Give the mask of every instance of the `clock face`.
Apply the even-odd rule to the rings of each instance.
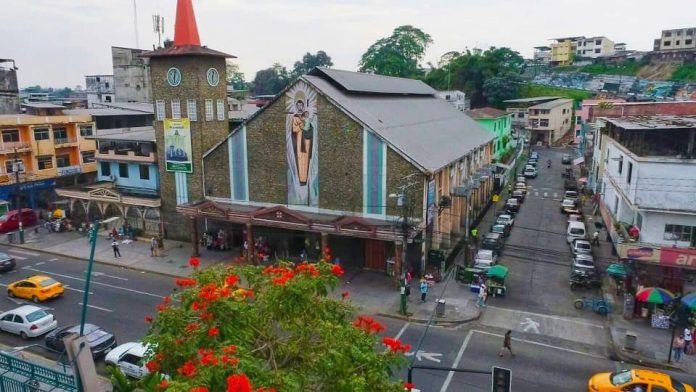
[[[215,68],[209,68],[207,72],[207,82],[208,82],[210,86],[214,87],[218,85],[220,80],[220,76],[218,72]]]
[[[168,70],[167,75],[167,81],[170,85],[171,86],[178,86],[181,82],[182,78],[180,70],[174,67],[173,67]]]

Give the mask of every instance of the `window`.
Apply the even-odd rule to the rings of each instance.
[[[517,117],[520,118],[524,118],[524,112],[518,112]]]
[[[224,100],[217,100],[217,120],[220,121],[224,121],[225,119],[225,104]]]
[[[49,129],[47,128],[35,128],[34,131],[34,138],[36,141],[43,140],[48,140],[49,138]]]
[[[670,241],[690,241],[694,232],[694,227],[689,226],[666,224],[664,234],[664,239]]]
[[[194,99],[188,99],[187,102],[187,115],[190,121],[197,121],[197,115],[196,100]]]
[[[129,174],[128,165],[124,163],[119,163],[119,177],[126,178],[130,177],[129,176]]]
[[[631,183],[632,175],[632,171],[633,165],[630,161],[628,164],[627,177],[627,183],[629,184]]]
[[[150,175],[149,166],[147,165],[139,165],[140,179],[143,180],[148,180],[150,179]]]
[[[6,172],[9,173],[15,173],[13,172],[18,171],[21,173],[25,171],[25,169],[24,164],[22,160],[9,160],[5,161]]]
[[[111,176],[111,167],[109,162],[101,162],[100,165],[101,176]]]
[[[577,117],[576,115],[576,122],[577,124],[581,124],[582,122],[582,118],[579,114]]]
[[[598,53],[597,54],[601,52],[601,49],[599,48],[597,49],[596,50],[595,48],[594,53]]]
[[[38,168],[40,170],[44,170],[53,168],[53,157],[51,156],[39,156],[38,158],[37,156]]]
[[[578,55],[583,53],[582,52],[581,50],[577,50],[577,53]]]
[[[687,30],[686,32],[686,36],[693,36],[694,31],[692,30]]]
[[[547,119],[540,119],[539,126],[544,127],[548,127],[549,125],[549,120]]]
[[[61,143],[65,143],[67,140],[67,132],[66,128],[54,128],[53,131],[54,142],[57,144]]]
[[[82,162],[85,163],[90,163],[95,162],[95,151],[83,151],[85,152],[81,152],[82,158]]]
[[[5,130],[7,131],[2,131],[2,138],[3,142],[7,143],[8,142],[19,142],[19,131],[17,130]]]
[[[165,118],[165,104],[164,100],[157,100],[156,103],[156,119],[159,121],[163,121]]]
[[[665,32],[664,36],[667,37],[671,37],[672,35],[672,33],[670,32]]]
[[[105,102],[112,102],[112,97],[107,95],[106,97],[105,95]]]
[[[676,34],[677,36],[681,36],[682,31],[681,33],[681,31],[677,31]]]
[[[618,162],[618,173],[621,174],[622,174],[623,164],[623,156],[620,156],[620,158]]]
[[[58,168],[71,166],[70,165],[70,158],[69,154],[66,154],[62,155],[56,155],[56,165]]]
[[[175,119],[180,119],[181,117],[181,108],[180,101],[178,100],[172,100],[171,103],[171,108],[172,118]]]
[[[663,44],[663,46],[671,46],[671,42],[669,41],[664,41]]]
[[[692,39],[686,39],[685,41],[685,45],[691,45],[693,41]]]
[[[595,40],[595,45],[601,45],[602,43],[602,41],[600,40]]]
[[[676,40],[675,45],[676,46],[680,45],[680,40]]]
[[[208,121],[213,121],[214,116],[213,109],[214,111],[213,104],[213,100],[211,99],[206,99],[205,102],[205,120]]]
[[[92,125],[87,125],[83,126],[80,126],[80,136],[85,137],[94,135],[93,134],[93,129]]]

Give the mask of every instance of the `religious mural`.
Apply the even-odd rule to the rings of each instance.
[[[299,81],[286,94],[286,157],[288,165],[288,204],[295,205],[318,206],[319,183],[318,172],[317,107],[316,92],[303,82]]]

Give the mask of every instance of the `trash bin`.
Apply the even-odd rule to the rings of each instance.
[[[636,351],[637,343],[637,333],[632,331],[627,331],[625,334],[625,340],[624,349],[628,351]]]
[[[445,307],[446,301],[443,299],[438,299],[436,305],[436,316],[439,317],[444,317],[445,315]]]
[[[8,242],[10,243],[14,243],[15,241],[15,232],[10,232],[7,234]]]
[[[634,307],[635,305],[633,296],[629,295],[626,295],[624,300],[624,304],[623,315],[624,319],[629,320],[633,318],[634,311]]]

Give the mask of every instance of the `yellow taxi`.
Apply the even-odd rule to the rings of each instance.
[[[610,373],[609,372],[596,374],[588,381],[588,392],[694,392],[693,387],[682,383],[666,374],[651,370],[640,369],[624,370],[623,371]]]
[[[63,284],[48,276],[42,275],[33,275],[19,281],[9,284],[7,292],[10,297],[16,297],[28,299],[36,303],[61,296],[64,292]]]

